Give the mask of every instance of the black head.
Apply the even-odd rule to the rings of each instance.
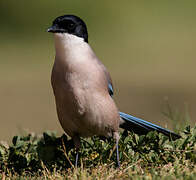
[[[63,15],[65,16],[60,16],[56,18],[53,22],[52,26],[48,29],[48,32],[57,33],[67,33],[75,35],[84,39],[85,42],[88,42],[88,34],[86,25],[83,20],[76,16],[72,15]]]

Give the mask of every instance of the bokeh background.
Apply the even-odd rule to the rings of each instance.
[[[114,82],[115,92],[115,100],[120,110],[156,123],[169,128],[173,129],[184,123],[184,117],[189,120],[189,124],[194,125],[196,114],[196,69],[196,1],[192,0],[188,1],[178,0],[151,1],[141,0],[122,0],[124,1],[104,0],[95,1],[89,0],[60,0],[56,1],[52,0],[29,1],[23,0],[1,0],[0,3],[0,140],[10,140],[12,136],[28,131],[39,133],[48,130],[57,131],[59,135],[63,132],[58,122],[56,114],[54,99],[50,83],[50,75],[55,53],[52,34],[46,33],[46,29],[50,26],[53,19],[59,15],[68,14],[74,14],[80,16],[87,24],[89,32],[89,42],[95,51],[97,55],[103,62],[110,72]],[[177,120],[173,121],[162,113],[168,111],[168,102],[171,107]]]

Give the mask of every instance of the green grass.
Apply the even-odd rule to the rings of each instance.
[[[1,178],[22,179],[30,178],[33,179],[128,179],[193,179],[196,175],[196,127],[191,129],[188,125],[184,130],[180,132],[181,138],[175,141],[171,141],[163,135],[155,132],[151,132],[146,135],[139,136],[135,134],[126,132],[122,133],[119,145],[121,166],[120,168],[116,168],[116,154],[113,140],[102,140],[98,137],[95,137],[87,139],[82,139],[80,154],[80,160],[78,170],[73,167],[75,159],[75,152],[73,147],[72,140],[68,139],[65,135],[58,137],[53,132],[46,132],[41,136],[30,134],[23,136],[17,136],[13,137],[12,144],[8,146],[5,142],[0,144],[0,166]]]

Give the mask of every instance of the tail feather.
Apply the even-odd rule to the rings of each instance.
[[[120,116],[124,121],[120,124],[120,127],[127,130],[132,131],[140,135],[145,134],[146,134],[151,131],[156,131],[172,138],[172,139],[176,139],[181,137],[181,136],[167,129],[163,128],[159,126],[146,121],[139,118],[137,118],[128,114],[121,112],[119,112]]]

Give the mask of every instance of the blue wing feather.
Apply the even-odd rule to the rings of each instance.
[[[167,129],[161,127],[157,125],[144,120],[133,116],[122,112],[119,112],[119,114],[122,120],[124,120],[120,125],[120,127],[127,130],[132,131],[138,134],[146,134],[150,131],[156,131],[165,134],[165,135],[174,138],[172,139],[180,138],[181,136]],[[108,91],[111,97],[112,97],[114,93],[113,88],[111,83],[109,81],[108,86]]]

